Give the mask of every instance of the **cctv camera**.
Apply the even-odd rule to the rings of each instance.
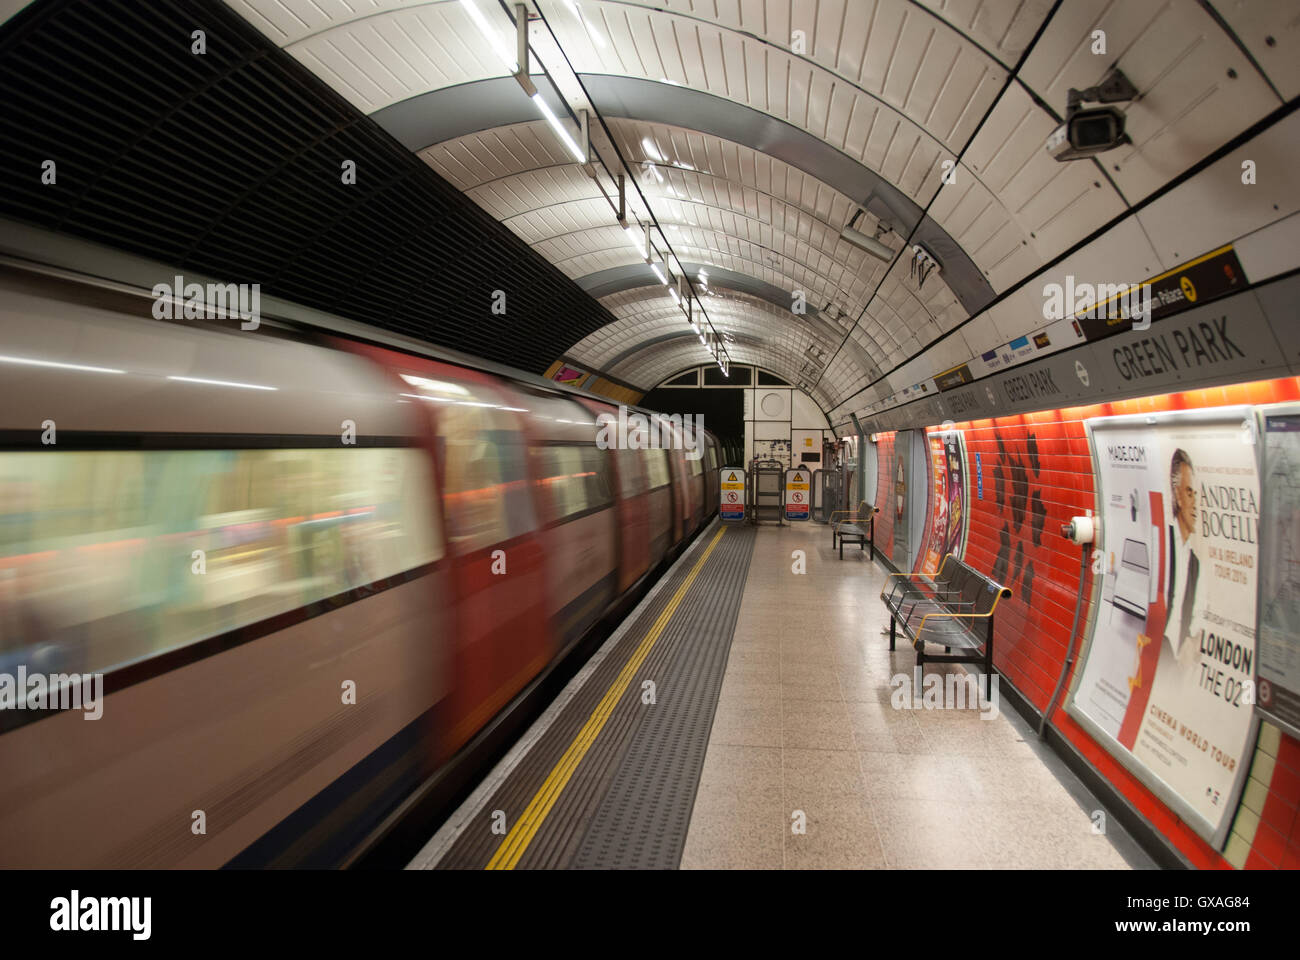
[[[1063,124],[1054,131],[1047,141],[1047,151],[1058,161],[1064,161],[1087,158],[1132,141],[1125,132],[1125,113],[1114,106],[1078,110]]]
[[[1125,115],[1122,110],[1110,106],[1082,109],[1081,104],[1085,102],[1098,102],[1104,104],[1131,101],[1139,95],[1137,89],[1120,70],[1112,68],[1098,85],[1080,90],[1071,88],[1068,93],[1065,122],[1053,131],[1047,142],[1047,152],[1060,162],[1091,157],[1120,145],[1132,142],[1125,132]]]

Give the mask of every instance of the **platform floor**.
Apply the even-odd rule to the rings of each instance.
[[[994,719],[982,719],[980,709],[900,710],[890,704],[892,676],[913,673],[916,655],[904,640],[888,651],[888,616],[879,597],[888,571],[851,546],[840,561],[825,525],[760,527],[682,861],[682,868],[1154,868],[1154,864],[1116,824],[1108,821],[1106,835],[1094,833],[1091,812],[1101,806],[1013,709],[1002,703]],[[962,665],[925,664],[925,674],[962,672]],[[805,551],[806,573],[792,573],[795,550]],[[794,832],[795,810],[805,814],[805,833]]]
[[[941,868],[1153,868],[1154,864],[1111,817],[1103,835],[1094,831],[1092,815],[1101,805],[1007,704],[986,720],[979,709],[895,709],[891,677],[913,674],[915,655],[905,642],[888,651],[888,618],[879,597],[887,570],[853,547],[839,560],[826,525],[720,527],[714,522],[412,863],[413,868]],[[964,672],[961,665],[926,664],[925,673]],[[655,703],[646,704],[645,680],[655,680]],[[805,572],[795,573],[796,551],[802,551]]]

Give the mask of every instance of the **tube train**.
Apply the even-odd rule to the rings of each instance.
[[[619,411],[592,397],[330,334],[148,320],[148,301],[117,302],[56,286],[6,268],[0,284],[0,706],[0,867],[210,867],[336,863],[419,783],[424,783],[717,509],[719,444],[707,434],[697,459],[680,449],[601,449],[597,417]]]

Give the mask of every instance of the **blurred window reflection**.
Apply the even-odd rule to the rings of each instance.
[[[563,444],[551,444],[531,447],[540,486],[547,523],[555,522],[585,511],[613,505],[613,496],[608,454],[593,445]]]
[[[616,453],[618,460],[621,494],[625,498],[629,498],[645,493],[649,488],[648,480],[644,471],[643,458],[640,451],[628,449],[617,449]]]
[[[656,489],[668,485],[670,481],[668,451],[662,448],[644,450],[647,461],[650,489]]]
[[[441,554],[428,456],[416,448],[348,448],[339,449],[38,452],[0,453],[0,670],[24,662],[30,670],[105,671],[317,602],[436,560]],[[206,573],[195,573],[194,550],[205,552]]]
[[[454,401],[443,404],[438,410],[439,443],[446,474],[445,502],[449,541],[465,554],[502,543],[536,528],[536,521],[528,489],[522,438],[509,414],[484,401]]]

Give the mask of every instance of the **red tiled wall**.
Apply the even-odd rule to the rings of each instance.
[[[1078,597],[1081,549],[1063,539],[1058,530],[1071,517],[1096,509],[1092,463],[1083,422],[1092,417],[1300,399],[1300,378],[1284,379],[957,424],[965,433],[971,502],[966,561],[1012,588],[1012,597],[998,606],[994,651],[995,667],[1040,711],[1046,706],[1063,667]],[[1067,679],[1052,715],[1052,722],[1081,754],[1197,866],[1218,869],[1231,865],[1199,837],[1062,710],[1071,677]],[[1283,734],[1259,827],[1246,865],[1250,868],[1300,867],[1300,742]],[[878,545],[893,537],[892,434],[879,434],[880,466]],[[980,454],[984,497],[979,500],[974,456]],[[1094,577],[1088,570],[1084,583],[1084,604],[1090,600]],[[1076,656],[1083,639],[1085,610],[1076,635]]]

